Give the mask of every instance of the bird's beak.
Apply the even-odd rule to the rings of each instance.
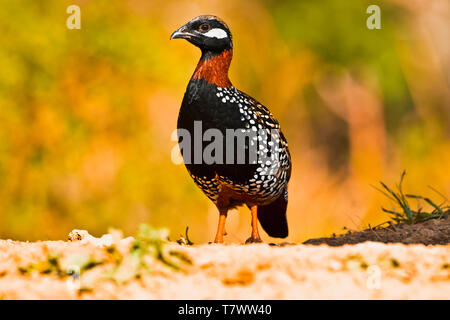
[[[185,25],[173,32],[170,38],[170,40],[173,39],[189,39],[195,36],[195,35],[189,32],[187,26]]]

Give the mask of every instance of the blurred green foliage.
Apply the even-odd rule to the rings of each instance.
[[[398,3],[387,1],[382,3],[367,0],[361,1],[351,1],[329,0],[321,1],[307,0],[305,1],[275,1],[271,2],[275,20],[281,33],[289,44],[295,48],[307,48],[314,51],[321,63],[323,68],[345,69],[357,77],[363,77],[367,76],[376,78],[384,100],[388,128],[393,130],[397,128],[396,124],[405,113],[413,108],[411,98],[395,46],[395,32],[401,32],[411,18],[409,13]],[[369,14],[364,14],[368,6],[377,3],[382,7],[382,28],[378,30],[371,30],[364,27]],[[317,107],[310,104],[310,108]]]

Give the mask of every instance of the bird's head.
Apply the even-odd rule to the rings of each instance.
[[[209,52],[213,54],[219,54],[224,51],[232,49],[233,46],[232,41],[232,37],[229,29],[225,23],[217,17],[212,15],[202,15],[193,19],[178,29],[172,34],[170,39],[185,39],[201,49],[203,53]]]

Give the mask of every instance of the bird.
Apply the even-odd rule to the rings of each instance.
[[[185,39],[201,50],[201,57],[187,86],[181,105],[177,121],[178,144],[187,170],[194,182],[217,207],[219,214],[219,220],[214,243],[223,243],[226,234],[225,223],[229,210],[245,205],[250,209],[252,231],[245,243],[262,243],[258,227],[258,221],[268,236],[285,239],[288,235],[288,227],[286,214],[288,201],[288,184],[291,174],[291,158],[287,141],[281,130],[279,123],[268,108],[250,96],[234,87],[229,79],[228,72],[233,54],[233,44],[232,35],[228,26],[223,20],[213,15],[202,15],[192,19],[172,33],[170,39]],[[213,161],[204,155],[209,154]],[[239,134],[244,135],[241,141]],[[233,137],[229,132],[235,132]]]

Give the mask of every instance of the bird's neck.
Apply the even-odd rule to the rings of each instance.
[[[232,58],[232,49],[222,51],[220,54],[215,54],[215,55],[210,52],[202,52],[202,56],[193,74],[192,79],[202,79],[206,81],[211,84],[214,84],[219,87],[232,87],[231,82],[228,77],[228,72]]]

